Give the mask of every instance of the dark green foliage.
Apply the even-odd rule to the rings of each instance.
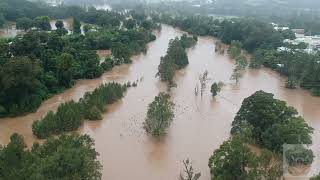
[[[96,114],[99,112],[105,112],[105,106],[106,104],[110,104],[122,98],[124,93],[127,89],[125,85],[121,85],[117,83],[110,83],[108,84],[102,85],[96,89],[91,93],[86,93],[83,98],[80,99],[79,103],[81,106],[83,115],[84,114],[84,119],[94,120],[98,120],[93,117],[100,117]],[[100,119],[102,118],[97,118]]]
[[[186,53],[186,48],[189,48],[193,46],[197,42],[197,38],[188,37],[184,34],[181,38],[177,38],[170,40],[170,41],[166,56],[162,57],[161,58],[160,64],[158,67],[158,71],[157,75],[159,76],[162,81],[166,81],[170,83],[171,84],[175,84],[173,83],[173,79],[175,72],[175,70],[183,68],[189,64],[188,57]]]
[[[165,129],[169,127],[174,117],[174,113],[173,111],[174,105],[170,100],[170,95],[164,93],[160,93],[159,95],[155,97],[154,101],[148,106],[148,110],[146,119],[144,123],[144,129],[145,129],[147,133],[151,134],[153,136],[160,136],[164,134],[165,134]]]
[[[161,81],[165,81],[171,83],[173,83],[173,79],[175,74],[175,69],[176,71],[175,65],[172,60],[171,57],[167,56],[163,57],[161,57],[161,59],[160,63],[158,67],[158,74],[161,80]]]
[[[56,113],[50,111],[43,119],[39,121],[35,121],[32,126],[32,130],[35,135],[39,138],[46,138],[50,136],[52,134],[58,134],[64,132],[72,131],[75,130],[82,125],[83,118],[82,117],[82,113],[80,107],[81,106],[73,101],[70,101],[59,106]]]
[[[288,29],[288,30],[281,31],[281,33],[284,39],[291,39],[292,40],[296,38],[295,33],[291,30]]]
[[[62,20],[57,20],[55,24],[56,28],[59,29],[63,29],[64,28],[64,24]]]
[[[35,26],[35,22],[31,19],[26,17],[21,18],[17,19],[16,26],[17,29],[21,29],[25,31],[26,31],[30,29]]]
[[[241,69],[239,70],[244,70],[248,65],[247,58],[246,57],[241,55],[242,56],[238,56],[236,59],[236,68]]]
[[[64,53],[57,57],[55,61],[57,62],[56,67],[57,68],[58,80],[66,87],[71,87],[72,85],[75,73],[76,73],[74,68],[76,63],[73,56],[72,55],[67,53]]]
[[[211,86],[210,92],[211,92],[213,97],[214,97],[220,92],[223,85],[223,83],[221,82],[217,83],[213,83]]]
[[[93,141],[88,135],[79,136],[81,135],[72,135],[68,136],[64,135],[57,138],[49,138],[41,145],[36,143],[32,146],[31,150],[27,149],[22,136],[17,134],[13,134],[10,139],[11,140],[8,145],[0,149],[0,179],[6,180],[35,179],[90,179],[94,180],[101,179],[101,172],[102,167],[97,158],[98,154],[95,150]]]
[[[2,66],[0,66],[0,106],[2,107],[2,111],[0,114],[0,116],[4,116],[8,114],[19,114],[17,113],[33,110],[38,107],[44,98],[46,97],[47,91],[46,89],[40,81],[39,77],[42,73],[42,70],[38,63],[32,61],[26,57],[19,57],[11,59]]]
[[[86,93],[83,98],[80,99],[78,103],[71,101],[60,105],[55,113],[51,111],[42,119],[33,123],[32,128],[34,134],[39,138],[46,138],[54,134],[59,134],[63,132],[69,132],[78,129],[82,124],[84,119],[95,120],[102,119],[101,113],[105,111],[105,105],[112,103],[117,100],[122,98],[124,93],[127,89],[126,87],[116,83],[111,83],[102,85],[96,89],[91,93]]]
[[[36,17],[34,20],[35,26],[40,30],[48,31],[51,30],[50,19],[48,16],[38,16],[40,17]]]
[[[309,179],[312,180],[320,180],[320,174],[311,178]]]
[[[305,165],[310,165],[313,161],[314,156],[312,150],[311,150],[307,148],[302,145],[293,145],[292,147],[285,151],[285,155],[286,161],[290,166]]]
[[[79,19],[75,18],[73,18],[73,32],[77,34],[80,34],[81,32],[81,24]]]
[[[313,129],[309,126],[307,124],[302,117],[297,117],[297,111],[292,107],[288,107],[285,102],[273,98],[273,94],[262,92],[264,91],[258,91],[252,95],[244,100],[241,107],[236,116],[232,124],[232,128],[231,133],[234,134],[241,133],[246,125],[252,128],[252,137],[256,143],[260,145],[265,148],[279,152],[282,152],[282,144],[311,144],[312,142],[311,134],[313,133]]]
[[[132,29],[136,27],[137,23],[134,19],[129,19],[125,21],[124,22],[124,26],[128,29]]]
[[[213,155],[209,158],[209,166],[211,174],[211,179],[214,180],[218,179],[221,180],[228,180],[232,179],[243,180],[266,179],[275,180],[280,180],[282,176],[282,165],[281,161],[277,162],[274,162],[273,158],[280,158],[268,150],[263,149],[259,156],[252,152],[249,147],[246,143],[246,139],[242,136],[237,135],[224,142],[218,149],[214,151]]]
[[[107,71],[111,70],[116,64],[117,66],[117,61],[116,63],[115,58],[107,57],[109,58],[106,58],[102,64],[101,63],[101,67],[106,71]]]
[[[286,83],[286,88],[293,89],[297,88],[298,84],[299,84],[297,79],[293,76],[289,76],[289,77]]]
[[[5,16],[9,14],[8,20],[14,20],[18,19],[17,26],[20,28],[28,31],[26,34],[18,36],[10,40],[0,40],[0,116],[14,116],[36,110],[43,100],[72,86],[77,79],[88,78],[95,78],[100,76],[104,70],[108,70],[117,65],[131,62],[130,57],[141,52],[145,52],[147,43],[157,38],[151,33],[156,24],[150,20],[152,27],[149,31],[144,28],[135,28],[127,30],[123,29],[119,29],[120,21],[124,19],[124,15],[116,12],[105,11],[101,11],[90,8],[86,11],[78,7],[42,7],[44,11],[32,13],[29,9],[39,10],[37,5],[23,0],[5,0],[5,4],[11,7],[6,11]],[[92,24],[95,30],[87,31],[85,35],[73,34],[67,34],[68,32],[63,26],[63,22],[59,19],[56,23],[57,30],[46,32],[51,29],[48,16],[58,19],[68,17],[74,17],[77,25],[77,20]],[[102,63],[96,53],[97,49],[111,49],[113,56]],[[15,16],[10,11],[22,13]],[[37,27],[37,30],[29,30],[33,27]],[[140,23],[147,19],[139,19]],[[22,76],[16,76],[15,71]],[[16,6],[17,11],[11,8]],[[103,25],[103,27],[99,27],[95,25]],[[20,8],[20,5],[27,9]],[[21,15],[25,12],[25,16]]]
[[[77,75],[80,79],[82,77],[90,79],[98,77],[103,74],[103,69],[100,65],[99,57],[98,56],[95,51],[88,50],[84,50],[76,54],[75,57],[77,60],[79,65],[79,69],[77,69]]]

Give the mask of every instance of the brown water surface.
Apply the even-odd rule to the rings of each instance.
[[[148,105],[160,91],[166,91],[166,85],[162,83],[155,77],[161,56],[165,55],[170,39],[182,35],[181,31],[168,26],[163,26],[162,31],[157,34],[157,40],[149,44],[147,54],[135,56],[131,65],[123,65],[115,68],[111,71],[106,73],[100,78],[92,80],[81,80],[72,88],[48,100],[34,113],[21,117],[0,119],[0,142],[4,144],[8,143],[10,135],[15,132],[22,134],[29,145],[36,141],[31,131],[32,122],[42,117],[50,110],[54,110],[62,103],[72,99],[77,100],[87,91],[91,91],[101,84],[112,81],[122,82],[141,80],[136,88],[130,88],[122,100],[108,107],[108,112],[104,114],[102,121],[85,122],[79,132],[88,134],[95,139],[96,149],[101,154],[99,158],[103,165],[103,179],[114,180],[123,180],[127,179],[140,180],[176,180],[182,168],[182,160],[188,158],[192,159],[194,168],[202,173],[201,179],[210,179],[209,170],[207,165],[209,156],[223,141],[228,140],[231,123],[244,98],[249,96],[259,89],[275,94],[275,97],[287,101],[289,105],[294,106],[310,125],[315,128],[314,147],[319,158],[320,118],[320,98],[312,97],[308,92],[301,90],[289,90],[284,87],[285,78],[280,77],[277,73],[266,69],[256,70],[247,70],[237,85],[229,80],[235,63],[226,56],[214,53],[214,39],[201,37],[195,47],[188,50],[190,64],[184,69],[176,73],[176,79],[177,87],[171,91],[172,99],[176,105],[175,110],[175,118],[166,135],[162,140],[157,140],[147,136],[142,128]],[[194,91],[199,75],[207,69],[209,73],[210,81],[203,97],[195,96]],[[216,98],[212,98],[210,92],[210,85],[215,81],[222,81],[227,84]],[[316,159],[316,166],[320,167],[319,160]],[[310,173],[314,174],[316,172],[313,168]]]

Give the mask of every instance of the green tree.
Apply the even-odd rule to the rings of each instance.
[[[236,59],[236,65],[238,69],[243,70],[248,66],[248,64],[247,60],[245,56],[238,56]]]
[[[124,26],[128,29],[134,29],[132,28],[136,27],[136,20],[132,19],[129,19],[124,22]]]
[[[282,151],[282,144],[311,144],[312,142],[311,134],[313,133],[313,129],[304,121],[302,117],[297,117],[297,111],[292,107],[288,107],[284,101],[278,100],[273,98],[273,94],[267,93],[263,91],[257,91],[252,95],[244,100],[241,107],[236,116],[232,124],[232,128],[231,133],[233,134],[242,133],[244,125],[249,125],[252,129],[252,137],[255,141],[255,142],[263,147],[280,152]]]
[[[35,25],[38,29],[46,31],[50,31],[51,29],[50,18],[47,16],[41,16],[37,17],[34,19]]]
[[[263,149],[260,155],[258,155],[251,151],[250,147],[246,143],[248,139],[243,136],[237,135],[232,137],[228,140],[223,143],[218,149],[214,151],[213,155],[209,158],[209,166],[211,174],[211,179],[214,180],[216,179],[223,180],[235,179],[240,180],[254,180],[259,179],[276,180],[280,180],[282,176],[282,164],[279,159],[280,157],[274,154],[270,151]]]
[[[1,112],[5,112],[11,114],[19,114],[30,110],[34,110],[41,102],[45,95],[45,93],[42,88],[42,85],[39,79],[43,69],[42,69],[38,63],[32,61],[28,58],[24,57],[17,57],[13,58],[2,66],[0,66],[0,93],[6,96],[0,96],[0,104],[5,110]],[[0,116],[7,115],[5,114],[0,114]]]
[[[242,45],[241,42],[237,41],[232,41],[230,46],[228,50],[228,52],[229,56],[233,59],[237,58],[241,53],[241,49]]]
[[[59,80],[65,87],[69,87],[72,85],[75,72],[75,71],[74,67],[76,62],[75,63],[74,57],[70,54],[64,53],[57,57],[57,69]]]
[[[63,29],[64,28],[64,24],[62,20],[57,20],[55,24],[56,28],[59,29]]]
[[[23,29],[24,31],[28,31],[30,29],[34,26],[34,21],[32,19],[25,17],[17,19],[16,28],[19,29]]]
[[[213,83],[211,86],[211,90],[210,90],[212,94],[213,98],[214,97],[220,92],[223,85],[223,83],[221,82],[217,83]]]
[[[175,74],[175,66],[172,62],[171,57],[165,56],[166,57],[161,57],[161,59],[160,63],[158,67],[158,71],[157,75],[160,77],[161,81],[166,81],[170,83],[173,83],[173,79]]]
[[[81,23],[79,19],[74,17],[73,20],[73,32],[77,34],[80,34],[81,32]]]
[[[69,136],[65,135],[55,138],[49,138],[42,145],[35,143],[30,150],[27,149],[22,136],[15,134],[10,137],[11,140],[8,145],[0,149],[0,179],[8,180],[13,179],[96,179],[94,180],[101,179],[101,172],[102,167],[97,158],[98,154],[94,148],[94,141],[87,135],[82,135],[82,136],[75,134]]]
[[[173,113],[174,104],[170,101],[170,97],[169,95],[164,93],[160,93],[159,95],[155,97],[154,101],[150,104],[149,103],[148,109],[147,116],[144,123],[144,128],[146,132],[154,136],[160,136],[164,134],[167,127],[169,127],[174,117],[174,111]]]

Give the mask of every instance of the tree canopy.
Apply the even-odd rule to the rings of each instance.
[[[10,138],[9,144],[0,149],[0,179],[6,180],[17,179],[90,179],[94,180],[101,179],[101,172],[102,167],[97,158],[98,154],[94,148],[94,141],[87,135],[63,135],[57,138],[49,138],[42,144],[35,143],[29,151],[26,146],[22,136],[14,133]]]
[[[254,142],[258,144],[265,148],[279,152],[281,152],[283,144],[312,144],[312,137],[313,129],[309,126],[307,124],[302,117],[297,116],[297,111],[292,107],[288,107],[285,102],[277,99],[273,99],[273,94],[267,93],[263,91],[258,91],[252,95],[244,100],[241,107],[236,116],[232,124],[232,128],[231,133],[234,134],[241,133],[245,127],[252,128],[252,138],[256,141]]]
[[[164,134],[165,134],[165,129],[169,127],[174,117],[174,111],[173,113],[174,104],[170,101],[170,97],[169,95],[164,93],[160,93],[159,95],[155,97],[154,101],[150,104],[149,103],[148,109],[147,116],[144,123],[144,128],[146,132],[154,136],[160,136]]]

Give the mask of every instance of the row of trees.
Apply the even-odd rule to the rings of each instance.
[[[320,53],[313,54],[309,54],[301,50],[296,50],[295,48],[291,48],[287,51],[282,51],[280,52],[273,49],[263,49],[259,48],[254,52],[250,66],[256,68],[257,68],[263,65],[277,71],[283,75],[288,76],[288,79],[286,83],[286,88],[295,88],[299,87],[299,86],[303,88],[311,91],[314,96],[320,96],[320,83],[319,85],[320,79]]]
[[[173,79],[174,78],[175,70],[183,68],[189,64],[188,57],[186,53],[186,48],[189,48],[196,44],[197,40],[196,36],[192,37],[188,37],[185,33],[180,39],[176,38],[170,41],[167,53],[164,57],[161,57],[160,65],[158,67],[158,71],[157,76],[159,76],[162,81],[164,81],[168,82],[170,87],[175,85],[174,84]]]
[[[277,31],[273,29],[272,25],[255,19],[245,18],[219,20],[211,17],[201,16],[187,16],[183,15],[173,16],[170,14],[155,14],[159,17],[160,21],[174,26],[196,35],[209,35],[219,38],[223,43],[230,44],[234,41],[240,42],[242,48],[253,54],[252,62],[250,67],[258,68],[262,65],[278,71],[282,74],[288,76],[287,87],[294,88],[300,86],[311,91],[315,95],[320,95],[320,86],[319,88],[320,76],[319,72],[320,64],[320,58],[319,53],[313,54],[308,54],[300,50],[297,51],[289,45],[283,43],[283,39],[295,39],[294,33],[289,30],[281,31]],[[286,46],[291,49],[288,51],[278,52],[277,48],[281,46]],[[231,57],[239,53],[239,50],[235,49],[231,49]]]
[[[209,161],[209,165],[212,175],[212,179],[281,179],[282,175],[282,151],[284,153],[283,144],[311,144],[313,129],[306,123],[302,117],[297,116],[297,111],[292,107],[288,107],[284,101],[274,99],[272,94],[261,91],[257,92],[245,99],[233,122],[231,131],[232,137],[221,145],[219,149],[214,152]],[[285,151],[286,159],[289,165],[304,165],[313,163],[313,155],[312,151],[307,149],[302,145]],[[249,144],[257,145],[262,150],[260,155],[253,152]]]
[[[51,29],[50,18],[47,16],[40,16],[33,19],[32,19],[25,17],[17,19],[16,23],[16,27],[17,29],[21,29],[25,31],[29,30],[34,27],[35,27],[39,30],[50,31]]]
[[[110,104],[117,100],[122,99],[123,95],[127,88],[127,85],[122,85],[115,83],[108,83],[100,86],[91,93],[87,92],[79,101],[78,103],[71,101],[60,105],[55,113],[51,111],[42,119],[33,123],[32,128],[33,133],[39,138],[46,138],[54,134],[76,130],[82,125],[84,119],[93,120],[98,120],[102,119],[102,113],[105,112],[105,105]]]
[[[57,138],[49,138],[42,144],[35,143],[29,150],[24,141],[23,137],[17,134],[13,134],[10,138],[10,142],[5,146],[0,148],[0,179],[7,180],[18,179],[97,179],[101,179],[102,174],[101,173],[102,166],[97,159],[98,154],[94,148],[94,141],[87,135],[79,135],[75,134],[67,136],[68,135],[63,135]]]

